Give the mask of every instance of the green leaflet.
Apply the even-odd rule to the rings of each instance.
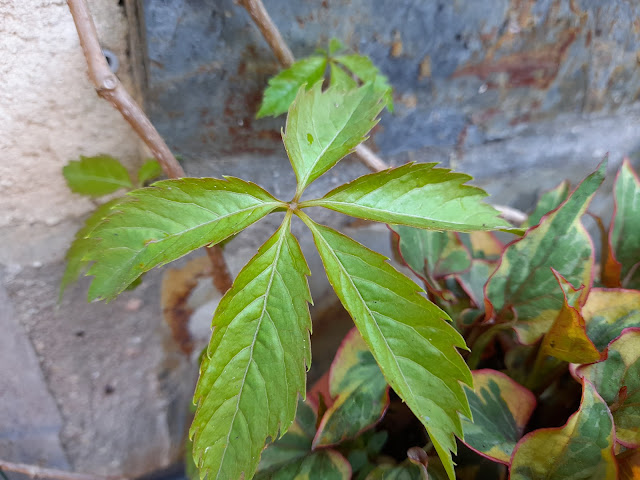
[[[614,191],[615,206],[613,219],[611,224],[609,238],[614,257],[621,265],[621,274],[622,286],[627,288],[640,289],[640,269],[638,265],[640,261],[640,180],[632,168],[628,160],[624,160],[615,182]]]
[[[510,480],[564,480],[568,479],[593,480],[616,480],[617,470],[613,453],[613,420],[607,406],[590,382],[584,381],[582,400],[579,411],[572,415],[564,427],[536,430],[526,435],[518,444],[512,458]]]
[[[516,444],[522,436],[524,429],[536,406],[536,398],[531,392],[504,374],[493,370],[477,370],[472,372],[474,388],[465,387],[473,416],[473,422],[463,417],[464,443],[479,454],[495,461],[508,465]]]
[[[286,129],[283,138],[287,152],[298,182],[297,198],[308,185],[330,169],[360,143],[365,140],[365,136],[377,122],[376,118],[384,106],[381,101],[382,95],[369,84],[346,93],[335,87],[331,87],[323,93],[321,89],[321,82],[317,82],[308,92],[301,88],[287,116]]]
[[[607,289],[594,288],[592,289],[582,310],[582,314],[585,321],[587,334],[598,350],[604,350],[609,343],[621,334],[625,328],[640,327],[640,292],[635,290]]]
[[[330,62],[330,70],[331,74],[330,85],[344,91],[349,91],[353,89],[357,88],[358,84],[356,80],[355,80],[339,66],[332,62]]]
[[[219,304],[213,319],[214,329],[207,354],[203,360],[194,399],[198,406],[190,432],[194,447],[194,459],[200,470],[201,478],[220,479],[251,478],[256,469],[267,437],[276,438],[287,430],[295,417],[298,393],[305,395],[306,371],[311,362],[309,336],[311,324],[307,302],[311,300],[305,276],[310,273],[298,244],[290,231],[290,215],[287,215],[281,227],[260,249],[250,262],[245,266]]]
[[[143,186],[150,181],[155,179],[161,176],[163,172],[161,166],[157,160],[152,158],[147,160],[140,168],[138,171],[138,182],[139,186]]]
[[[611,409],[616,429],[615,433],[617,441],[628,448],[640,448],[640,328],[626,329],[620,337],[609,344],[607,358],[601,362],[579,367],[576,372],[578,376],[590,381]]]
[[[449,316],[421,295],[422,289],[387,263],[385,258],[330,228],[316,224],[302,212],[298,214],[311,230],[330,282],[345,308],[349,312],[389,383],[424,425],[452,480],[454,475],[450,452],[456,452],[455,434],[462,438],[462,428],[458,413],[472,417],[460,382],[472,384],[471,374],[455,347],[465,348],[464,339],[445,321]]]
[[[382,416],[389,404],[388,388],[387,383],[374,358],[357,329],[353,329],[344,339],[332,364],[330,372],[330,392],[334,402],[323,416],[313,443],[313,448],[336,444],[346,439],[355,437],[364,430],[373,426]]]
[[[331,60],[345,67],[358,77],[364,83],[372,82],[377,92],[384,94],[384,101],[390,112],[393,112],[394,106],[393,107],[392,89],[386,76],[384,76],[368,57],[355,54],[334,56]],[[332,81],[333,79],[333,69],[332,71]]]
[[[432,291],[439,292],[442,288],[438,281],[446,275],[463,272],[471,267],[471,255],[454,232],[441,232],[418,229],[401,225],[389,226],[399,237],[398,247],[402,258],[415,274],[424,280]]]
[[[291,67],[282,71],[277,75],[269,80],[269,85],[265,90],[263,100],[260,108],[257,114],[257,118],[261,118],[267,116],[276,116],[286,112],[296,97],[296,95],[302,85],[306,84],[308,88],[320,81],[323,77],[327,64],[327,60],[326,56],[311,56],[295,62]]]
[[[551,268],[555,269],[572,285],[586,285],[583,294],[586,298],[591,282],[594,261],[592,242],[581,222],[581,216],[585,213],[591,199],[604,179],[606,164],[605,160],[597,171],[587,177],[558,209],[544,218],[538,226],[529,229],[525,235],[508,246],[502,256],[500,265],[486,285],[486,302],[487,318],[501,314],[506,309],[514,309],[518,320],[514,328],[522,342],[528,344],[536,342],[547,331],[562,308],[564,297]]]
[[[498,212],[492,207],[480,201],[487,195],[482,189],[463,184],[472,178],[467,175],[452,172],[448,169],[434,168],[435,163],[410,163],[402,166],[360,177],[327,193],[322,199],[303,202],[299,207],[320,206],[359,218],[426,229],[459,231],[511,229],[508,223],[498,217]]]
[[[132,188],[133,186],[128,173],[124,166],[116,159],[107,155],[100,155],[93,157],[88,157],[80,156],[80,161],[70,161],[63,169],[63,174],[70,189],[76,193],[92,196],[100,196],[112,193],[122,188]]]
[[[555,188],[543,193],[540,197],[534,211],[523,225],[525,228],[533,226],[538,224],[544,215],[554,210],[568,198],[570,191],[570,185],[568,181],[563,181]]]
[[[255,184],[231,177],[222,180],[211,178],[188,178],[158,182],[153,186],[133,191],[123,198],[104,220],[87,237],[100,240],[82,257],[85,261],[95,261],[87,274],[95,276],[89,291],[89,299],[112,299],[143,273],[154,267],[170,262],[204,245],[215,244],[242,230],[283,204]]]
[[[66,288],[72,283],[76,281],[89,265],[90,261],[84,259],[85,254],[96,244],[96,239],[86,239],[91,233],[104,219],[111,211],[113,207],[119,203],[122,199],[118,198],[105,203],[97,208],[87,219],[84,226],[76,233],[74,240],[65,255],[66,267],[61,282],[59,296],[61,300]]]

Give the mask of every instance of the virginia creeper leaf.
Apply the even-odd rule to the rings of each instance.
[[[401,225],[389,226],[399,236],[398,247],[402,258],[412,271],[427,283],[431,291],[439,292],[442,288],[438,281],[447,275],[462,272],[471,267],[471,255],[454,232],[441,232],[418,229]]]
[[[278,230],[261,248],[239,274],[232,287],[220,301],[212,322],[214,329],[207,353],[201,365],[200,376],[194,397],[198,407],[190,431],[194,447],[194,459],[200,470],[202,479],[206,476],[211,479],[251,478],[255,471],[267,437],[276,438],[285,432],[295,418],[298,393],[305,395],[306,371],[311,362],[309,336],[311,324],[307,302],[311,300],[306,279],[309,271],[297,241],[290,231],[290,215]]]
[[[585,319],[587,334],[599,350],[603,350],[609,343],[620,335],[625,328],[640,327],[640,292],[635,290],[607,289],[594,288],[590,293],[582,310],[582,314]]]
[[[387,263],[386,258],[330,228],[316,224],[303,213],[298,213],[311,230],[330,282],[345,308],[350,314],[390,385],[405,402],[424,425],[452,480],[454,475],[450,452],[457,452],[454,434],[463,437],[459,412],[471,418],[468,403],[460,382],[472,384],[471,374],[455,347],[466,348],[463,338],[444,320],[450,320],[445,313],[421,295],[422,289]]]
[[[80,156],[80,161],[70,161],[63,169],[63,174],[70,189],[76,193],[92,196],[100,196],[112,193],[122,188],[133,188],[127,169],[116,159],[107,155],[100,155],[93,157],[88,157]]]
[[[489,280],[486,287],[486,304],[487,318],[501,315],[503,310],[512,309],[517,316],[516,332],[523,343],[528,344],[536,342],[548,330],[562,308],[564,297],[562,290],[557,288],[557,283],[551,268],[557,270],[571,284],[588,286],[582,291],[585,298],[591,283],[594,260],[592,242],[581,221],[591,199],[604,179],[606,164],[605,160],[597,171],[587,177],[558,209],[543,218],[539,225],[528,230],[524,236],[510,244],[503,253],[499,267]]]
[[[351,76],[335,63],[331,62],[330,65],[330,85],[335,87],[344,91],[349,91],[358,87],[358,83]]]
[[[610,244],[615,258],[621,265],[621,272],[622,286],[627,288],[640,289],[640,248],[640,180],[627,159],[622,165],[615,182],[614,191],[614,199],[615,205],[613,218],[610,229]]]
[[[204,245],[215,244],[242,230],[278,207],[283,207],[281,203],[257,185],[236,178],[228,177],[224,180],[209,178],[188,178],[157,182],[153,186],[133,191],[123,198],[103,221],[87,237],[101,240],[82,258],[95,262],[87,273],[96,276],[89,290],[89,300],[115,297],[141,274],[156,266],[170,262]]]
[[[355,54],[334,56],[332,60],[344,66],[354,74],[364,83],[371,82],[374,86],[375,90],[384,94],[384,101],[389,111],[393,112],[393,106],[392,89],[386,76],[384,76],[368,57]]]
[[[627,448],[640,448],[640,329],[634,328],[623,331],[622,335],[610,343],[607,350],[607,359],[601,362],[579,367],[576,372],[579,377],[583,377],[593,383],[598,392],[609,406],[612,413],[616,429],[615,431],[616,439]]]
[[[541,354],[552,356],[560,360],[571,363],[587,363],[598,362],[601,358],[601,354],[587,335],[585,321],[579,310],[579,303],[582,297],[581,292],[585,286],[575,289],[560,273],[552,270],[564,294],[564,301],[561,309],[549,330],[545,335],[541,347]]]
[[[330,392],[334,402],[323,416],[313,443],[314,448],[336,444],[346,439],[355,437],[364,430],[373,426],[383,415],[389,404],[388,387],[386,381],[375,360],[357,329],[353,329],[347,335],[341,345],[331,366],[330,373]]]
[[[111,209],[122,199],[118,198],[107,202],[97,208],[87,219],[84,226],[76,233],[74,240],[65,255],[66,267],[61,281],[60,292],[60,299],[68,286],[77,280],[82,273],[88,268],[90,261],[84,259],[85,254],[96,244],[96,240],[87,238],[91,233],[104,219],[111,211]]]
[[[545,192],[541,195],[534,210],[523,225],[523,227],[530,227],[538,224],[544,215],[554,210],[564,202],[568,198],[570,191],[570,186],[569,182],[565,180],[556,187],[555,188]]]
[[[476,187],[464,185],[471,177],[442,168],[434,168],[435,163],[409,163],[402,166],[362,176],[329,192],[321,199],[303,202],[300,207],[321,206],[349,215],[365,219],[426,229],[459,231],[511,229],[508,223],[498,217],[498,212],[492,207],[480,201],[488,195],[482,190]]]
[[[329,42],[329,54],[333,56],[336,52],[337,53],[345,48],[344,44],[338,39],[336,38],[331,38]]]
[[[261,118],[267,116],[277,116],[287,111],[296,97],[296,95],[302,85],[306,84],[308,89],[323,78],[327,63],[327,56],[312,56],[296,61],[290,68],[283,70],[268,81],[269,85],[265,90],[263,100],[260,108],[257,114],[257,118]]]
[[[308,185],[331,168],[346,155],[354,150],[356,146],[365,140],[365,136],[377,122],[376,118],[384,106],[381,100],[382,95],[374,90],[371,84],[346,92],[334,86],[323,92],[319,81],[308,91],[300,89],[287,117],[286,130],[283,137],[287,152],[298,182],[298,193],[302,192]]]
[[[617,468],[613,454],[614,430],[613,420],[606,404],[589,381],[585,381],[580,409],[570,417],[564,427],[534,430],[520,440],[512,456],[510,480],[564,480],[568,479],[593,480],[617,480]]]
[[[524,429],[536,406],[536,398],[531,392],[504,374],[493,370],[477,370],[472,372],[474,388],[465,387],[473,416],[473,422],[463,417],[464,443],[479,454],[497,462],[508,465],[516,444],[522,436]]]
[[[157,160],[152,158],[147,160],[140,168],[138,171],[138,184],[141,186],[145,186],[149,182],[161,176],[163,172],[162,168]]]

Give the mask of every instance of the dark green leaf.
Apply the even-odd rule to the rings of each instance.
[[[70,161],[63,169],[63,174],[70,189],[76,193],[92,196],[100,196],[112,193],[122,188],[132,188],[133,186],[128,173],[124,166],[116,159],[107,155],[99,155],[101,156],[89,157],[81,156],[79,161]]]
[[[202,476],[211,479],[251,478],[258,465],[260,454],[268,437],[275,438],[287,431],[295,417],[298,393],[305,394],[306,370],[311,361],[309,335],[311,324],[307,302],[311,300],[306,279],[309,271],[297,241],[290,231],[290,216],[288,215],[280,228],[259,250],[252,260],[245,266],[219,304],[213,320],[214,329],[207,354],[202,363],[194,400],[199,405],[190,431],[194,446],[194,458]]]
[[[302,85],[306,84],[308,88],[320,81],[323,77],[327,62],[326,56],[310,56],[296,62],[289,68],[282,71],[277,75],[269,80],[269,85],[265,90],[262,104],[257,115],[258,118],[269,116],[277,116],[288,111]]]
[[[255,184],[230,177],[224,180],[209,178],[188,178],[158,182],[153,186],[131,192],[117,204],[103,221],[91,231],[87,238],[99,239],[95,246],[82,256],[83,260],[95,262],[87,274],[96,276],[89,290],[89,300],[114,298],[141,274],[156,266],[168,263],[203,245],[215,244],[242,230],[275,209],[284,205]]]
[[[311,230],[330,281],[342,303],[350,314],[390,385],[407,404],[425,427],[451,478],[455,478],[450,453],[456,451],[455,434],[462,438],[462,429],[458,412],[471,416],[466,397],[460,382],[471,384],[471,374],[455,347],[465,348],[464,340],[446,321],[449,316],[421,295],[422,289],[387,263],[386,258],[329,228],[315,223],[304,214],[299,214]]]

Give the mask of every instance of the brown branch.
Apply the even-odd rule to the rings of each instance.
[[[47,468],[43,468],[38,466],[25,464],[8,462],[0,459],[0,470],[20,473],[34,479],[48,479],[71,480],[126,480],[126,477],[118,476],[105,476],[85,474]]]
[[[265,8],[261,0],[238,0],[239,4],[246,9],[256,25],[262,33],[264,38],[269,45],[282,67],[287,68],[295,61],[294,57],[289,47],[284,40],[277,27],[272,20]],[[375,172],[385,170],[390,167],[386,163],[369,148],[362,144],[357,146],[355,153],[361,162],[366,165],[369,169]]]
[[[141,108],[123,86],[116,75],[112,73],[102,51],[95,26],[85,0],[66,0],[74,20],[82,48],[88,65],[89,75],[99,96],[110,102],[117,109],[150,149],[165,173],[170,178],[178,178],[186,176],[184,171],[162,138]]]
[[[222,294],[226,293],[231,288],[233,281],[226,262],[224,258],[223,248],[219,245],[215,245],[210,247],[205,247],[212,266],[212,274],[214,287]]]

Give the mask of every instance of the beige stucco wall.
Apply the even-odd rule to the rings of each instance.
[[[40,224],[51,226],[71,217],[81,216],[93,208],[90,202],[69,192],[60,171],[68,160],[83,155],[109,153],[131,164],[138,162],[139,142],[127,125],[112,107],[97,96],[87,76],[87,70],[73,22],[65,1],[59,0],[0,0],[0,188],[0,227]],[[97,25],[102,45],[117,54],[121,64],[118,74],[125,83],[129,83],[129,66],[126,58],[127,24],[124,13],[117,0],[93,0],[89,4]]]

